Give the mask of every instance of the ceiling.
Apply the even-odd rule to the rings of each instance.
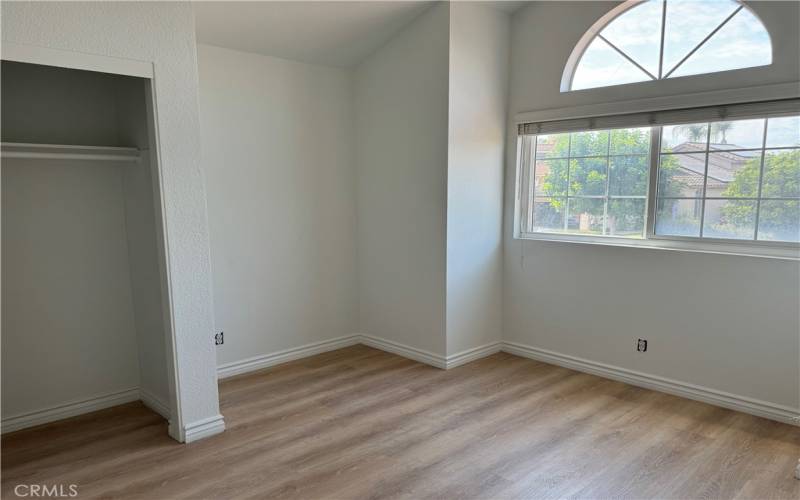
[[[411,21],[434,3],[429,1],[349,1],[341,2],[317,1],[234,2],[194,2],[198,40],[202,43],[310,63],[348,68],[353,67],[380,47]],[[511,13],[526,2],[500,1],[483,3]]]

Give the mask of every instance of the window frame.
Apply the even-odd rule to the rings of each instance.
[[[752,68],[768,68],[774,65],[776,60],[775,45],[772,34],[758,13],[742,0],[732,0],[740,6],[723,24],[727,23],[738,11],[745,9],[760,23],[769,40],[771,61],[767,64],[677,76],[669,78],[661,75],[663,68],[664,37],[666,8],[665,0],[662,0],[663,8],[661,22],[659,28],[661,37],[659,49],[659,74],[657,78],[632,82],[573,89],[573,81],[578,68],[585,53],[591,44],[600,34],[604,29],[629,10],[639,6],[647,0],[625,0],[597,19],[581,37],[568,57],[562,73],[559,89],[560,93],[587,92],[603,89],[633,85],[649,85],[667,80],[702,77],[710,74],[748,70]],[[681,65],[710,38],[722,26],[719,26],[701,42],[676,66],[672,69],[671,73]],[[627,55],[619,52],[647,75],[653,76]],[[603,38],[616,52],[620,50]]]
[[[800,260],[800,242],[790,242],[715,238],[699,236],[683,236],[656,234],[655,230],[659,167],[660,163],[662,129],[665,125],[650,125],[650,141],[648,189],[645,201],[645,225],[642,239],[615,235],[595,235],[534,231],[532,226],[533,218],[534,183],[533,174],[536,158],[531,156],[533,149],[527,141],[535,140],[537,135],[518,135],[517,141],[516,180],[516,197],[513,239],[547,241],[638,248],[644,248],[748,256],[794,260]],[[765,132],[762,142],[761,152],[762,158],[761,170],[763,176],[766,136]],[[706,175],[708,167],[708,158],[706,158]],[[708,179],[704,174],[704,185]],[[787,113],[788,117],[797,113]],[[704,187],[704,195],[701,199],[706,200]],[[759,219],[756,215],[756,226]],[[759,185],[764,181],[760,178]]]

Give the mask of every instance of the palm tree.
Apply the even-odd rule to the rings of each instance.
[[[681,125],[673,127],[673,138],[676,138],[684,134],[685,134],[689,142],[704,142],[706,134],[706,125],[702,124],[689,124],[685,125]]]
[[[719,122],[712,125],[712,133],[716,141],[721,134],[721,140],[718,142],[721,144],[727,144],[727,140],[726,136],[728,131],[733,128],[733,122]]]

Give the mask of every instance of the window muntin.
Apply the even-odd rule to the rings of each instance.
[[[649,157],[651,136],[649,128],[619,129],[540,135],[529,141],[533,200],[530,231],[636,238],[644,238],[649,172]]]
[[[800,242],[800,127],[800,116],[722,121],[671,126],[661,128],[661,148],[659,155],[655,226],[654,235],[761,241]]]
[[[576,90],[647,81],[766,65],[772,63],[772,49],[769,34],[758,18],[741,2],[734,0],[632,0],[618,7],[620,14],[607,16],[590,29],[575,49],[566,69],[562,91]]]
[[[522,235],[555,234],[567,239],[591,237],[606,240],[678,240],[751,243],[794,245],[800,242],[800,115],[699,122],[661,126],[523,135],[522,173],[527,196],[523,201]]]

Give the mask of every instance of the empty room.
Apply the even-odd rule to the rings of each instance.
[[[1,401],[0,494],[3,498],[237,499],[241,498],[346,499],[800,499],[800,1],[723,0],[527,1],[240,1],[156,2],[0,0]]]

